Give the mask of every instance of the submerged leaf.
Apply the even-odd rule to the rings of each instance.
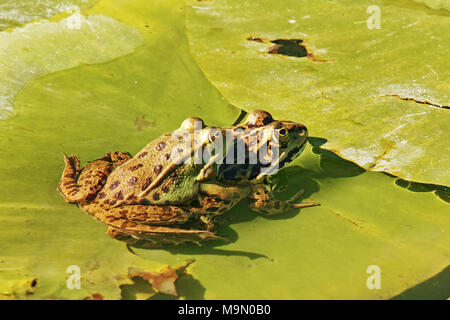
[[[9,32],[0,32],[0,59],[2,63],[0,71],[0,120],[4,120],[14,115],[13,101],[16,94],[20,91],[27,81],[58,71],[69,69],[85,64],[96,64],[105,62],[130,53],[142,43],[142,37],[138,29],[131,27],[112,18],[99,15],[90,16],[86,18],[78,12],[57,22],[43,21],[36,23],[31,23],[22,28],[17,28]]]
[[[37,19],[49,18],[62,12],[69,11],[74,11],[76,12],[94,5],[99,0],[38,0],[40,1],[32,0],[3,0],[0,4],[0,31],[1,31],[10,27],[14,27],[19,26]]]

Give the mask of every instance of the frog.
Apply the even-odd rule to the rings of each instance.
[[[215,175],[215,163],[224,153],[213,154],[207,161],[194,161],[200,149],[204,149],[223,133],[220,128],[206,126],[201,118],[191,117],[183,121],[179,128],[172,132],[166,133],[149,143],[133,157],[128,152],[112,152],[89,163],[81,170],[80,161],[76,156],[63,155],[65,166],[57,188],[67,203],[75,203],[86,213],[108,225],[107,234],[113,238],[121,240],[129,238],[146,239],[155,245],[169,242],[178,243],[189,241],[196,242],[221,238],[206,229],[180,228],[188,223],[200,219],[196,212],[177,206],[198,194],[200,184]]]
[[[262,110],[256,110],[248,114],[245,122],[227,129],[234,145],[228,149],[229,153],[223,158],[224,162],[218,166],[216,178],[212,181],[207,181],[200,186],[200,192],[203,196],[199,202],[203,203],[202,207],[212,207],[215,211],[214,218],[227,211],[243,199],[248,199],[250,208],[255,212],[265,215],[273,215],[282,214],[292,209],[319,206],[319,203],[296,203],[305,191],[301,189],[286,201],[277,200],[276,193],[285,190],[273,184],[280,180],[272,178],[278,171],[298,157],[303,151],[307,143],[308,133],[306,126],[292,121],[274,120],[269,112]],[[270,158],[262,161],[261,153]],[[229,154],[233,153],[231,160],[227,162]],[[248,160],[253,154],[253,164]],[[235,152],[241,144],[241,152]],[[212,228],[212,221],[208,227]]]
[[[286,201],[276,199],[268,178],[300,155],[307,141],[307,130],[304,125],[290,121],[276,121],[267,111],[255,110],[249,114],[244,123],[224,129],[206,126],[202,119],[193,117],[186,119],[176,131],[165,134],[149,143],[133,157],[127,152],[112,152],[88,164],[81,170],[78,158],[64,156],[65,167],[58,188],[67,203],[77,203],[82,210],[108,225],[107,234],[112,238],[148,248],[156,248],[191,242],[199,245],[212,240],[228,240],[217,235],[217,222],[222,215],[227,212],[243,199],[248,199],[251,209],[265,215],[280,214],[294,208],[302,208],[320,205],[316,203],[296,204],[302,190]],[[193,161],[199,150],[215,149],[217,142],[225,144],[223,151],[215,154],[206,161],[200,162]],[[279,156],[267,161],[258,158],[256,162],[248,163],[250,156],[260,153],[264,146],[266,155],[273,155],[275,150],[279,150]],[[185,136],[191,143],[189,148],[180,152],[179,143]],[[237,146],[243,146],[244,164],[237,160]],[[192,141],[194,129],[200,129],[199,139]]]

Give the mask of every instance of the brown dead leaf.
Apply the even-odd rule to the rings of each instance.
[[[131,280],[136,277],[140,277],[150,283],[156,291],[174,296],[178,296],[175,285],[175,281],[182,275],[187,273],[186,268],[196,260],[189,260],[183,265],[179,267],[174,269],[168,266],[164,269],[160,271],[155,272],[142,270],[134,268],[130,268],[128,276]]]

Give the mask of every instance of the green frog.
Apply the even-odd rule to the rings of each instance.
[[[281,214],[293,208],[301,208],[320,205],[316,203],[297,204],[296,202],[303,193],[302,189],[286,201],[277,200],[274,194],[281,189],[273,187],[272,178],[275,173],[300,155],[305,147],[308,135],[307,128],[302,124],[290,121],[275,121],[267,111],[257,110],[249,114],[245,122],[227,130],[227,136],[229,140],[231,135],[232,147],[228,148],[222,163],[218,165],[216,177],[213,181],[207,181],[200,185],[200,194],[201,210],[208,208],[214,212],[213,219],[218,215],[227,211],[241,200],[247,197],[251,209],[259,213],[267,215]]]
[[[216,235],[215,224],[216,217],[226,212],[244,198],[248,198],[252,209],[265,214],[278,214],[290,209],[314,206],[318,204],[295,204],[300,192],[287,201],[276,200],[265,178],[297,157],[302,151],[307,139],[307,130],[303,125],[288,121],[276,121],[265,111],[258,110],[251,113],[243,124],[226,129],[207,127],[201,119],[192,117],[185,120],[177,130],[165,134],[149,143],[133,157],[124,152],[113,152],[89,163],[81,170],[78,158],[64,156],[65,167],[58,188],[67,203],[76,203],[85,212],[109,226],[107,232],[109,236],[132,244],[144,242],[146,247],[158,247],[189,242],[200,244],[208,240],[224,239]],[[263,148],[265,152],[263,157],[257,158]],[[207,150],[208,156],[202,156]]]

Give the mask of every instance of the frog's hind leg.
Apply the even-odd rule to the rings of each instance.
[[[67,203],[76,203],[91,200],[94,198],[97,193],[102,187],[113,168],[113,164],[111,162],[103,160],[96,160],[86,165],[80,173],[80,162],[76,156],[67,157],[65,154],[64,157],[65,167],[63,171],[62,176],[58,185],[58,189]]]
[[[147,248],[156,248],[164,246],[177,245],[189,242],[199,245],[207,241],[214,240],[227,240],[207,230],[193,229],[187,229],[175,227],[152,225],[147,225],[133,222],[126,219],[115,219],[108,223],[109,227],[106,233],[112,238],[126,242],[130,245],[135,245]]]
[[[120,152],[111,152],[102,157],[87,164],[81,172],[80,167],[80,160],[75,156],[68,157],[64,154],[65,167],[60,181],[57,188],[64,198],[66,202],[75,203],[92,200],[100,189],[102,188],[108,176],[113,169],[128,161],[131,157],[128,153]]]
[[[87,212],[94,212],[95,217],[101,221],[109,225],[115,226],[117,225],[116,221],[128,221],[132,224],[145,224],[157,226],[160,225],[164,226],[173,225],[182,225],[189,221],[193,216],[192,212],[183,209],[177,206],[173,206],[167,205],[163,206],[157,205],[124,205],[117,207],[106,207],[100,211],[96,211],[98,205],[97,200],[92,203],[82,205],[82,209]]]
[[[119,229],[109,226],[106,233],[112,238],[126,243],[127,245],[140,248],[153,249],[167,247],[171,247],[187,243],[193,243],[200,246],[205,242],[209,240],[227,240],[208,232],[197,233],[191,232],[187,233],[185,229],[174,229],[170,232],[161,232],[161,227],[158,233],[154,233],[136,234],[124,232]]]
[[[222,239],[208,230],[197,228],[196,220],[192,213],[176,206],[129,205],[104,209],[100,211],[95,211],[96,203],[95,202],[82,205],[82,209],[87,212],[93,214],[96,218],[109,226],[107,233],[110,237],[124,241],[131,245],[139,243],[139,245],[147,248],[178,244],[189,242],[200,244],[204,241]]]
[[[96,160],[96,161],[101,160],[103,160],[111,162],[113,164],[113,168],[115,168],[121,165],[127,161],[132,158],[130,154],[126,152],[112,152],[107,154],[101,158]]]
[[[294,208],[302,208],[307,207],[318,206],[321,204],[314,203],[298,204],[294,202],[300,197],[303,192],[301,191],[296,194],[288,200],[284,200],[286,201],[276,199],[266,186],[257,186],[254,191],[249,197],[249,201],[251,209],[257,212],[267,215],[271,215],[280,214]]]

